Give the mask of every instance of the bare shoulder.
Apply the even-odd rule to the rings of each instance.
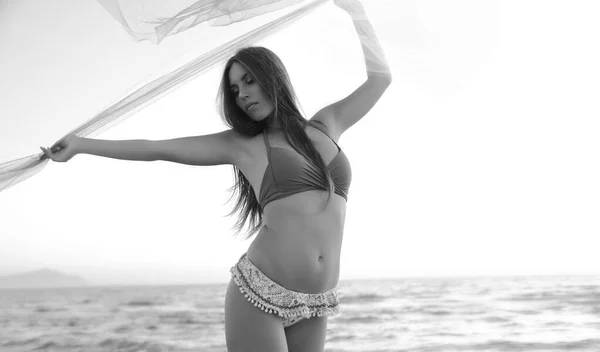
[[[335,124],[333,108],[329,107],[325,107],[317,112],[314,116],[309,119],[309,121],[325,127],[329,134],[329,137],[333,139],[337,143],[341,135],[341,131],[338,131]]]
[[[237,147],[243,150],[248,148],[250,144],[256,137],[254,136],[250,136],[242,134],[232,129],[227,129],[227,130],[220,132],[225,140],[231,143]]]

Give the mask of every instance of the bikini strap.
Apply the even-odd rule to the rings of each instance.
[[[267,152],[268,161],[270,164],[271,160],[271,148],[268,137],[267,132],[267,128],[264,128],[263,131],[263,135],[266,148]]]

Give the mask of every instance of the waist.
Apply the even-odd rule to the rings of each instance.
[[[306,293],[320,293],[328,291],[336,287],[339,280],[339,260],[340,256],[334,253],[330,254],[307,254],[304,250],[294,251],[290,251],[277,249],[273,246],[268,246],[254,245],[260,243],[259,236],[248,249],[247,255],[249,260],[261,271],[272,280],[282,286],[290,290]]]
[[[287,288],[299,292],[314,293],[323,292],[336,287],[339,278],[340,256],[343,233],[343,225],[345,213],[345,202],[342,198],[343,204],[331,204],[323,211],[316,215],[309,215],[286,211],[286,206],[269,207],[263,215],[266,224],[257,235],[248,250],[248,258],[262,271],[274,281]],[[333,203],[337,201],[332,198],[329,202]]]

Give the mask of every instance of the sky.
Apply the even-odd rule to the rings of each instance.
[[[595,16],[600,7],[595,1],[418,1],[364,0],[366,8],[392,69],[393,83],[372,111],[343,135],[339,143],[351,162],[353,178],[348,200],[340,279],[467,276],[600,274],[596,240],[600,232],[599,96],[600,90],[600,46],[597,41],[600,25]],[[227,217],[234,203],[228,201],[233,180],[232,166],[195,167],[165,162],[136,162],[78,155],[67,163],[49,163],[42,172],[0,194],[0,275],[50,268],[81,276],[96,284],[164,284],[228,282],[229,269],[252,243],[232,236],[236,216]],[[168,38],[159,46],[146,42],[135,43],[97,2],[68,0],[55,3],[27,0],[0,4],[0,163],[34,154],[108,106],[150,76],[157,77],[193,58],[222,37],[207,37],[200,27]],[[360,46],[349,17],[330,2],[296,23],[258,43],[275,51],[286,65],[306,116],[352,93],[366,78]],[[218,66],[93,138],[158,140],[219,132],[225,129],[214,104],[223,65]],[[237,26],[223,37],[245,29]]]

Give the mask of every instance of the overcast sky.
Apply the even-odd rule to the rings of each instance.
[[[600,274],[596,243],[600,232],[600,138],[600,85],[599,4],[594,1],[401,1],[364,1],[390,63],[395,81],[375,108],[341,138],[340,145],[352,164],[353,180],[349,195],[342,258],[341,279],[385,277],[554,274]],[[227,203],[234,177],[230,166],[194,167],[164,162],[132,162],[81,155],[66,163],[51,163],[40,173],[0,194],[0,275],[47,267],[78,275],[99,284],[227,282],[229,269],[252,242],[232,238],[235,217],[226,217],[234,202]],[[161,45],[134,42],[97,2],[68,0],[53,3],[29,0],[0,3],[0,163],[36,153],[117,100],[147,76],[157,76],[196,56],[203,31],[193,29],[165,40]],[[349,17],[330,2],[297,23],[261,42],[283,59],[307,116],[352,92],[365,78],[362,53]],[[166,139],[225,130],[214,104],[222,64],[95,138],[108,139]]]

